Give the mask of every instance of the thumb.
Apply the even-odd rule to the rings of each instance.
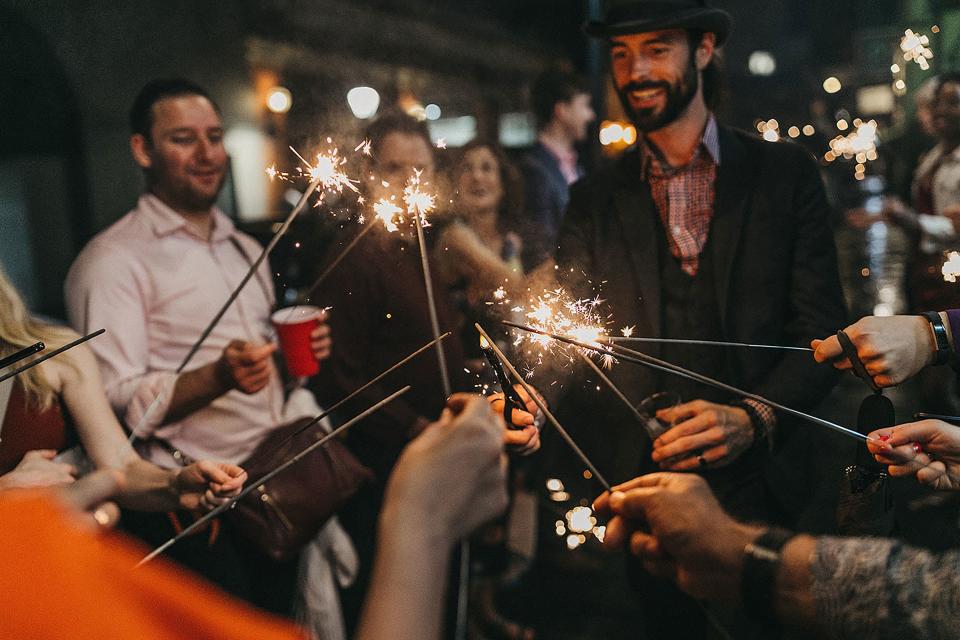
[[[24,458],[40,458],[49,460],[53,460],[57,454],[56,450],[43,449],[41,450],[32,450],[27,452],[24,456]]]
[[[58,489],[57,491],[62,501],[68,505],[80,511],[87,511],[117,495],[125,485],[125,477],[121,472],[113,470],[101,470],[90,474],[77,481]]]

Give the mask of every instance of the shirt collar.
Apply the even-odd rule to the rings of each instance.
[[[694,154],[694,159],[699,156],[704,149],[713,162],[719,166],[721,159],[718,124],[712,111],[708,116],[700,144]],[[654,146],[646,144],[645,138],[641,137],[639,145],[641,150],[643,176],[647,175],[650,168],[650,163],[655,161],[659,167],[663,168],[662,158]],[[682,169],[682,167],[675,167],[666,170],[674,170]]]
[[[199,236],[187,223],[184,217],[180,215],[155,195],[151,193],[143,193],[138,200],[138,210],[147,217],[149,223],[158,237],[163,237],[180,231],[202,241],[208,240]],[[232,220],[216,207],[211,207],[212,231],[209,240],[212,244],[229,239],[237,232]]]
[[[559,162],[576,166],[578,158],[577,152],[573,149],[567,149],[553,143],[546,139],[540,138],[539,141],[550,153],[556,157]]]

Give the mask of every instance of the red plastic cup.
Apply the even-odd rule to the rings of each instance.
[[[319,362],[315,359],[311,345],[310,335],[317,326],[324,313],[319,307],[302,305],[280,309],[272,314],[271,319],[277,334],[281,350],[284,354],[289,374],[294,377],[309,377],[315,375],[319,372]]]

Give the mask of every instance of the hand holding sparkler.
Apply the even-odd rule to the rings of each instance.
[[[728,465],[749,449],[754,440],[754,430],[751,418],[743,408],[713,403],[702,400],[696,400],[659,411],[656,416],[666,422],[677,424],[655,439],[651,458],[667,471],[687,471],[709,466],[713,468]]]
[[[385,495],[384,520],[400,519],[408,526],[425,525],[451,545],[503,511],[506,505],[506,480],[501,431],[502,427],[488,404],[480,397],[459,393],[451,396],[439,419],[430,425],[405,448],[390,478]],[[458,482],[448,482],[455,476]]]
[[[602,545],[612,551],[627,547],[632,554],[639,557],[650,573],[673,580],[685,592],[693,597],[724,601],[737,601],[740,591],[741,568],[745,546],[754,540],[762,530],[735,522],[721,507],[704,479],[694,474],[654,473],[636,478],[613,488],[612,493],[600,495],[592,505],[597,514],[609,518]]]
[[[868,316],[847,327],[844,331],[856,347],[858,356],[877,387],[888,387],[896,385],[913,376],[926,366],[933,362],[936,346],[929,322],[921,316],[902,316],[878,317]],[[851,370],[852,364],[845,354],[837,336],[831,336],[822,340],[818,339],[811,342],[817,362],[829,362],[838,370]]]
[[[938,420],[924,420],[877,430],[869,434],[867,446],[878,462],[887,465],[890,475],[895,477],[915,474],[918,482],[929,485],[938,490],[960,490],[960,427]]]
[[[482,524],[501,514],[507,506],[506,467],[501,440],[501,423],[483,398],[458,393],[451,397],[440,418],[406,447],[389,479],[379,525],[378,548],[371,585],[356,638],[362,640],[385,638],[439,638],[445,599],[443,595],[452,545]]]
[[[247,473],[237,465],[226,463],[218,463],[208,460],[203,460],[179,469],[174,478],[174,488],[179,495],[180,507],[187,510],[208,510],[219,506],[240,493],[247,478]]]

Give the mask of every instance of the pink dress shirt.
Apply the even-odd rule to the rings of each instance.
[[[261,247],[251,238],[237,231],[229,218],[214,207],[211,238],[205,239],[186,223],[185,219],[152,194],[143,194],[134,209],[96,237],[86,246],[71,267],[64,287],[70,322],[81,334],[103,327],[107,333],[88,343],[98,359],[107,395],[115,411],[131,427],[137,423],[160,392],[164,397],[138,436],[156,435],[192,457],[237,462],[247,458],[266,433],[281,424],[284,396],[281,380],[276,371],[265,388],[250,396],[234,389],[181,421],[161,426],[177,376],[175,371],[191,346],[259,254]],[[262,343],[273,339],[269,316],[273,303],[273,286],[266,262],[248,283],[189,364],[188,371],[217,360],[228,343],[234,339]],[[165,468],[177,466],[172,456],[154,442],[148,441],[140,453]],[[236,245],[243,247],[246,258]]]

